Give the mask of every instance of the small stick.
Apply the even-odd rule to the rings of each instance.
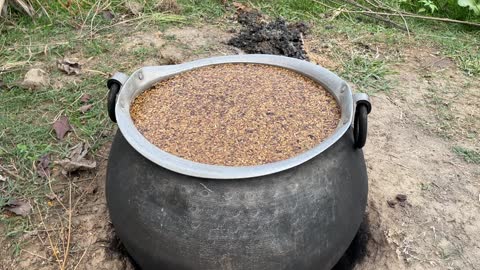
[[[403,26],[391,20],[382,17],[375,14],[365,13],[364,15],[362,12],[362,15],[376,19],[401,30],[406,31],[408,30]],[[358,8],[365,10],[371,11],[370,9],[350,0],[338,0],[341,2],[352,5]],[[347,13],[351,13],[351,11],[342,9],[341,11],[340,9],[340,13],[344,12]],[[321,2],[319,0],[315,0],[316,4]]]
[[[78,269],[77,268],[80,264],[82,260],[86,254],[89,249],[91,245],[92,244],[88,245],[82,255],[77,263],[74,268],[74,270]]]
[[[56,246],[53,245],[53,242],[51,238],[47,227],[45,223],[39,207],[37,203],[37,208],[40,218],[41,222],[45,229],[47,234],[47,237],[49,241],[50,246],[52,249],[53,254],[56,259],[56,261],[60,268],[60,261],[57,255],[57,250]]]
[[[25,181],[25,178],[24,178],[13,172],[9,170],[1,165],[0,166],[0,170],[8,174],[13,177],[17,178],[17,179]]]
[[[365,11],[350,11],[346,10],[342,12],[351,13],[370,14],[375,15],[396,16],[400,16],[429,20],[438,21],[450,23],[455,23],[473,26],[478,27],[480,27],[480,23],[476,23],[472,22],[458,20],[445,18],[435,17],[424,16],[412,14],[404,13],[399,14],[383,12]]]
[[[29,251],[25,249],[22,249],[22,252],[25,252],[31,255],[42,259],[46,261],[51,261],[46,258],[42,256],[35,253]]]
[[[69,208],[68,225],[68,229],[67,242],[66,249],[64,253],[64,257],[63,262],[61,266],[61,270],[64,270],[65,268],[69,253],[70,243],[71,237],[71,233],[72,213],[72,188],[70,184],[69,189]]]
[[[201,185],[208,191],[211,193],[213,193],[213,191],[206,186],[206,185],[202,183],[198,183]]]

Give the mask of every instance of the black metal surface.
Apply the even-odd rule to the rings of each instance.
[[[366,142],[368,125],[368,113],[369,113],[367,105],[363,103],[358,103],[355,111],[354,124],[354,131],[355,147],[358,148],[363,148]]]
[[[116,123],[116,119],[115,110],[116,100],[121,87],[120,83],[115,81],[109,80],[107,84],[107,86],[109,90],[107,100],[107,104],[108,114],[111,120],[112,121]]]
[[[149,161],[132,148],[118,131],[113,143],[108,164],[106,192],[111,219],[118,235],[131,255],[144,270],[155,269],[249,269],[261,269],[268,270],[293,269],[298,270],[309,269],[322,270],[331,269],[345,251],[354,237],[362,220],[367,200],[367,175],[362,150],[354,148],[353,131],[349,130],[340,140],[312,160],[286,171],[260,177],[245,179],[213,180],[196,178],[172,172]]]

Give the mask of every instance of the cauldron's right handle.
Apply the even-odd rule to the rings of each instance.
[[[367,136],[368,122],[368,115],[371,111],[372,107],[368,95],[364,93],[357,93],[353,95],[355,107],[354,126],[354,146],[357,148],[361,148],[365,145]]]
[[[111,120],[116,123],[115,107],[116,103],[117,97],[123,84],[125,83],[129,76],[123,73],[117,72],[107,81],[107,87],[109,90],[107,101],[107,104],[108,114]]]

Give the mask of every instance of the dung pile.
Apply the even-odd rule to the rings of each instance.
[[[261,14],[257,11],[251,11],[247,12],[241,12],[238,16],[237,20],[243,27],[236,36],[229,40],[228,44],[237,47],[250,54],[268,54],[281,55],[301,59],[308,59],[307,54],[303,48],[303,43],[302,38],[305,34],[308,28],[305,23],[287,23],[284,19],[280,18],[270,22],[264,21]]]

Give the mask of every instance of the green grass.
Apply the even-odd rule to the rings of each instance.
[[[35,169],[37,160],[46,153],[51,154],[51,160],[59,160],[68,155],[69,149],[80,141],[88,143],[91,147],[90,154],[95,155],[100,147],[112,138],[102,135],[112,130],[114,126],[107,116],[106,107],[107,90],[105,84],[107,77],[103,75],[118,70],[128,73],[137,68],[144,61],[158,52],[148,46],[134,49],[126,53],[121,54],[117,44],[132,31],[152,30],[163,31],[168,25],[192,23],[204,17],[212,18],[222,15],[224,11],[222,5],[215,1],[180,1],[184,9],[184,14],[175,14],[161,13],[154,11],[155,0],[144,1],[143,14],[124,18],[119,17],[127,12],[122,1],[95,1],[93,6],[84,5],[79,8],[66,9],[57,2],[40,0],[34,5],[37,10],[41,4],[48,14],[31,18],[15,11],[11,11],[8,18],[0,17],[0,80],[9,87],[0,89],[0,163],[21,177],[18,178],[1,173],[8,177],[7,181],[0,184],[0,209],[10,200],[16,198],[29,200],[35,208],[36,203],[43,209],[45,202],[45,194],[50,193],[47,181],[36,174]],[[73,54],[80,57],[82,62],[88,61],[89,67],[95,71],[85,71],[80,76],[68,76],[56,69],[54,61]],[[38,65],[49,74],[51,85],[35,90],[24,89],[19,85],[23,80],[24,74],[33,65]],[[2,215],[0,221],[7,228],[6,233],[12,237],[29,229],[31,225],[30,218],[6,217]],[[66,115],[74,129],[64,140],[59,141],[51,127],[55,117],[61,114]],[[93,96],[90,102],[94,107],[83,115],[78,110],[81,105],[79,99],[84,92]],[[97,7],[104,8],[107,3],[116,16],[112,21],[106,20],[100,13],[91,12]],[[120,19],[132,21],[133,26],[113,28],[113,24],[118,23]],[[60,181],[52,178],[53,182]]]
[[[467,163],[480,164],[480,152],[470,149],[465,148],[460,146],[457,146],[453,148],[453,150],[456,154],[464,159]]]
[[[427,105],[434,113],[436,121],[434,125],[430,128],[434,128],[437,135],[449,139],[453,138],[455,129],[455,120],[454,113],[452,109],[452,101],[445,98],[445,93],[441,92],[437,88],[431,87],[433,88],[426,89],[429,91],[425,95],[425,100],[427,101]]]
[[[393,73],[387,67],[386,62],[382,60],[373,59],[370,57],[358,55],[352,55],[352,57],[343,63],[343,70],[339,73],[342,77],[351,82],[360,88],[359,91],[371,94],[382,91],[389,91],[392,87],[392,82],[384,76]]]
[[[153,47],[141,47],[139,48],[133,49],[131,53],[135,57],[137,61],[141,61],[142,62],[148,59],[149,58],[155,57],[157,53],[157,49]]]
[[[183,13],[188,16],[196,18],[201,18],[206,20],[210,20],[215,19],[224,15],[225,13],[225,9],[221,2],[217,0],[176,0],[181,5],[183,9]]]
[[[325,7],[321,6],[313,0],[288,0],[266,1],[260,1],[249,1],[248,3],[252,4],[255,7],[260,9],[264,12],[274,17],[282,17],[292,21],[307,20],[316,20],[322,14],[326,11]]]

